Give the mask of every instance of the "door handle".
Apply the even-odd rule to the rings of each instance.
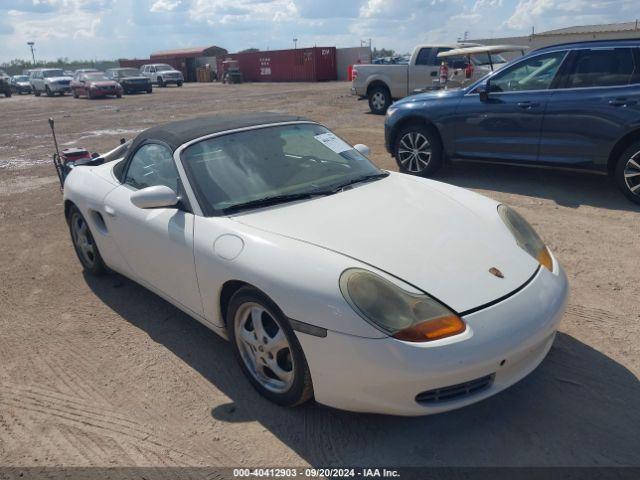
[[[523,109],[530,109],[538,107],[540,104],[535,102],[525,101],[523,102],[519,102],[518,101],[517,106]]]
[[[104,209],[105,213],[111,217],[116,217],[116,212],[114,208],[110,206],[106,205],[105,205]]]
[[[608,101],[609,105],[616,106],[616,107],[621,106],[635,105],[638,102],[635,100],[631,100],[624,98],[618,98]]]

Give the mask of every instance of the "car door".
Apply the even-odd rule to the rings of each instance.
[[[567,51],[555,51],[530,56],[507,68],[499,71],[488,80],[477,86],[470,88],[458,105],[454,122],[455,128],[454,155],[464,158],[520,162],[537,162],[541,130],[545,108],[553,92],[552,88],[566,59]],[[479,93],[482,87],[486,88],[487,94],[484,99]]]
[[[553,93],[544,117],[540,148],[540,161],[574,167],[606,170],[608,158],[614,144],[629,131],[640,126],[640,54],[637,48],[598,47],[575,50],[571,55],[567,72],[558,88]]]
[[[181,190],[179,177],[171,151],[166,145],[157,143],[147,143],[140,146],[131,158],[124,174],[124,182],[108,194],[105,200],[105,216],[115,242],[137,280],[166,295],[184,307],[198,314],[202,314],[202,304],[196,276],[193,249],[194,215],[187,206],[183,205],[173,208],[140,209],[132,204],[131,195],[139,189],[157,185],[167,185],[179,194]]]
[[[434,48],[425,47],[420,49],[416,58],[415,64],[408,67],[408,92],[409,96],[414,90],[433,86],[433,81],[437,79],[438,66],[433,66]]]

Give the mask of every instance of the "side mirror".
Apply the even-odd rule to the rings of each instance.
[[[489,96],[490,86],[488,79],[484,84],[479,85],[476,89],[476,91],[479,95],[479,98],[481,102],[486,102],[489,100]]]
[[[178,204],[179,199],[175,192],[169,187],[162,185],[158,185],[142,189],[136,192],[131,195],[131,202],[137,207],[142,209],[174,207]]]
[[[354,147],[355,151],[356,150],[363,155],[363,156],[368,157],[370,153],[370,150],[368,146],[363,144],[356,144]]]

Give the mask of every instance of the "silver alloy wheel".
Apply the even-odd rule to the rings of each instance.
[[[71,224],[72,222],[72,234],[74,243],[77,248],[77,250],[89,267],[93,267],[96,257],[95,248],[95,244],[84,219],[76,213],[72,217]]]
[[[386,102],[386,98],[382,92],[378,91],[379,92],[374,93],[371,100],[374,107],[378,110],[382,110],[384,107]]]
[[[426,137],[422,134],[418,132],[408,132],[400,140],[398,155],[399,162],[406,170],[412,173],[417,173],[422,171],[427,168],[431,160],[432,152],[431,145]]]
[[[248,302],[241,305],[236,312],[234,320],[235,334],[235,339],[244,364],[254,378],[266,389],[275,393],[284,393],[290,389],[294,380],[294,363],[291,348],[285,333],[275,316],[262,305],[252,302]]]
[[[632,155],[628,161],[624,169],[623,173],[625,182],[629,190],[636,195],[640,195],[640,151]]]

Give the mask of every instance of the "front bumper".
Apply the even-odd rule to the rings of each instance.
[[[67,93],[71,92],[71,88],[70,84],[64,85],[65,84],[50,83],[52,84],[48,84],[48,86],[51,91],[51,92],[58,93]]]
[[[129,83],[122,83],[122,85],[123,89],[127,92],[144,92],[148,90],[152,86],[151,83],[147,82],[133,82]]]
[[[311,372],[316,400],[321,404],[352,411],[404,415],[426,415],[456,409],[476,402],[493,395],[521,380],[538,366],[550,349],[563,313],[568,293],[567,277],[557,263],[553,273],[541,267],[534,277],[524,288],[501,302],[463,317],[468,327],[465,332],[457,336],[426,343],[406,343],[391,338],[369,339],[329,331],[325,339],[297,332]],[[452,399],[433,402],[417,402],[416,396],[425,392],[466,383],[491,375],[492,382],[484,389]]]

